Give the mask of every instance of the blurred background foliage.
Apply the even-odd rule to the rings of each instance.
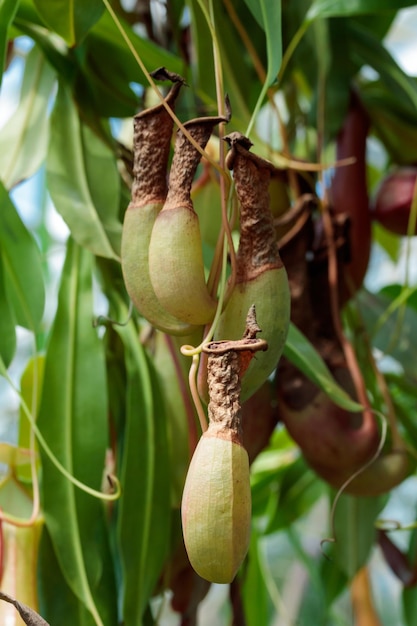
[[[417,444],[417,321],[414,168],[417,162],[417,84],[413,69],[399,64],[392,50],[415,40],[416,14],[407,0],[259,0],[125,0],[87,0],[0,0],[0,67],[3,72],[0,99],[0,266],[1,444],[1,589],[37,610],[52,625],[105,626],[150,624],[345,625],[414,625],[417,619],[416,482],[413,463]],[[250,134],[256,150],[282,170],[284,183],[270,191],[276,219],[287,213],[306,190],[324,202],[336,176],[334,169],[308,166],[356,155],[357,143],[365,141],[364,171],[367,176],[367,195],[360,209],[369,227],[369,242],[351,241],[353,260],[361,258],[361,245],[372,247],[361,289],[340,310],[345,332],[356,350],[373,408],[392,417],[411,459],[407,472],[395,484],[363,498],[339,493],[317,474],[277,417],[252,466],[253,526],[249,557],[232,587],[211,586],[192,572],[182,545],[179,511],[183,483],[198,429],[187,387],[187,363],[178,356],[178,340],[155,331],[130,307],[119,264],[123,215],[130,198],[133,114],[156,100],[145,75],[115,21],[115,16],[148,72],[162,65],[184,76],[188,85],[176,108],[180,121],[217,112],[216,66],[212,46],[218,47],[224,85],[234,111],[228,129]],[[340,407],[351,408],[348,397],[311,343],[292,327],[284,356]],[[218,179],[210,167],[202,166],[193,196],[203,233],[205,260],[211,259],[221,223]],[[374,201],[382,181],[399,167],[409,167],[403,226],[395,229]],[[349,114],[353,92],[368,120],[365,135],[354,137],[347,154],[338,154],[340,132]],[[336,212],[352,216],[359,203],[352,175]],[[23,624],[12,605],[0,603],[0,623]],[[115,485],[108,476],[118,476],[122,497],[113,501]],[[219,145],[214,137],[207,148],[218,157]],[[318,309],[327,302],[319,290],[314,297]],[[388,444],[393,423],[388,419]]]

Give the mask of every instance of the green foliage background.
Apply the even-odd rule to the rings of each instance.
[[[23,602],[28,587],[38,588],[39,611],[52,626],[132,626],[155,623],[157,612],[150,599],[168,588],[175,572],[181,570],[179,502],[189,456],[187,410],[177,389],[179,372],[172,365],[167,344],[159,337],[151,347],[139,340],[147,324],[134,312],[131,316],[120,268],[120,245],[123,217],[129,198],[129,139],[130,120],[142,104],[136,93],[150,97],[147,80],[102,0],[0,0],[0,69],[12,62],[9,41],[26,35],[33,45],[24,56],[24,74],[17,109],[0,132],[0,347],[3,376],[16,387],[22,403],[18,447],[2,444],[1,460],[9,466],[0,490],[0,508],[16,518],[28,517],[28,500],[37,498],[27,460],[18,454],[34,444],[29,423],[37,419],[41,513],[44,522],[37,567],[20,559],[18,591]],[[166,32],[158,35],[156,26],[133,30],[134,15],[111,3],[147,72],[162,65],[185,76],[190,88],[180,102],[180,119],[216,111],[216,83],[212,31],[213,27],[225,86],[233,107],[232,130],[250,131],[258,152],[286,164],[279,151],[278,133],[268,142],[257,136],[254,122],[269,88],[286,98],[289,143],[294,154],[313,162],[317,141],[316,122],[320,98],[324,97],[326,114],[325,140],[329,156],[347,108],[351,84],[357,85],[386,160],[377,177],[391,165],[417,162],[417,82],[400,68],[384,46],[384,38],[399,9],[415,3],[396,0],[282,0],[229,0],[172,0],[166,4]],[[271,625],[277,613],[284,616],[289,569],[296,562],[308,573],[293,623],[329,625],[350,624],[347,588],[352,577],[373,555],[378,536],[374,525],[391,496],[364,499],[341,496],[336,512],[337,543],[329,546],[331,561],[321,553],[319,539],[331,536],[329,505],[335,493],[310,470],[285,431],[278,429],[252,468],[253,530],[248,562],[239,581],[247,626]],[[403,283],[373,294],[363,291],[358,298],[370,344],[396,361],[386,377],[407,443],[416,448],[416,287]],[[284,354],[311,377],[339,406],[354,407],[354,403],[335,383],[322,360],[305,338],[292,326]],[[50,257],[56,245],[46,223],[47,194],[69,230],[56,301]],[[25,180],[42,171],[45,199],[36,206],[36,227],[30,228],[17,210],[12,194]],[[411,626],[416,623],[417,592],[407,588],[384,622]],[[112,491],[103,478],[106,472],[118,476],[123,494],[118,501],[103,501],[71,482],[70,475],[94,491]],[[227,8],[228,3],[237,14],[264,72],[262,80]],[[373,242],[398,259],[399,241],[375,226]],[[21,353],[19,326],[30,333],[30,353]],[[415,533],[412,529],[402,547],[414,561]],[[13,380],[13,359],[25,360],[21,381]],[[192,58],[184,53],[184,32],[192,40]],[[307,545],[311,525],[318,526],[315,545]],[[108,317],[124,325],[96,319],[104,304]],[[399,323],[404,341],[391,345]],[[204,234],[207,253],[212,254],[212,234]],[[360,70],[368,65],[376,76],[368,80]],[[195,201],[201,213],[207,200],[203,195]],[[209,201],[218,193],[215,186],[209,189]],[[229,622],[230,608],[224,608],[224,621]],[[417,503],[413,494],[412,517]]]

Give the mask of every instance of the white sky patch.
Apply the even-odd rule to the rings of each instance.
[[[409,243],[409,250],[407,253],[408,243],[405,237],[402,241],[401,250],[398,261],[393,262],[385,251],[379,246],[373,246],[370,262],[365,280],[365,287],[370,291],[377,292],[384,287],[391,284],[404,284],[407,276],[408,278],[408,284],[412,286],[417,284],[417,265],[415,261],[417,257],[417,237],[412,237]]]
[[[399,12],[384,42],[388,50],[403,70],[408,74],[417,75],[417,7],[410,7]]]

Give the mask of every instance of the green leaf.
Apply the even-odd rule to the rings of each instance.
[[[414,418],[415,408],[417,405],[417,391],[415,383],[408,380],[402,373],[401,375],[389,374],[385,377],[389,384],[389,388],[394,407],[396,417],[406,434],[406,439],[410,442],[414,449],[417,449],[417,425]]]
[[[331,607],[336,598],[344,592],[348,583],[346,574],[336,565],[334,561],[327,558],[320,558],[319,568],[317,572],[318,580],[323,581],[322,588],[323,600],[326,607]]]
[[[8,29],[14,18],[19,3],[18,0],[0,0],[0,86],[1,84],[6,61],[6,53],[8,41]]]
[[[247,62],[242,66],[246,52],[231,23],[222,15],[216,22],[216,31],[219,43],[220,54],[223,68],[225,93],[229,96],[232,106],[234,126],[244,131],[250,117],[250,112],[256,100],[258,85],[251,62]],[[204,76],[207,63],[207,56],[202,56],[200,60],[201,67],[200,71]],[[214,6],[215,15],[221,15],[222,2],[218,0]],[[243,81],[235,68],[240,67],[247,80]],[[207,80],[208,76],[204,81],[207,86]],[[252,24],[252,31],[254,31],[254,24]]]
[[[23,33],[35,40],[50,63],[71,88],[74,98],[84,115],[84,119],[95,129],[100,123],[99,118],[113,117],[122,118],[134,115],[138,106],[138,98],[131,86],[131,82],[147,85],[147,81],[136,60],[109,14],[106,11],[81,43],[69,50],[54,33],[45,29],[29,0],[20,0],[21,4],[14,22],[16,35]],[[127,22],[120,20],[134,48],[149,71],[163,65],[180,74],[185,68],[181,59],[148,39],[139,37]]]
[[[19,103],[17,110],[0,130],[0,175],[5,187],[9,189],[21,181],[30,177],[36,172],[46,157],[49,133],[48,106],[55,80],[55,72],[46,61],[39,48],[35,46],[27,56]]]
[[[376,535],[375,520],[386,503],[387,497],[385,496],[374,498],[359,498],[346,495],[342,495],[337,502],[334,523],[336,541],[331,552],[331,558],[335,560],[339,568],[351,579],[359,569],[365,565],[375,542]]]
[[[3,361],[6,368],[10,365],[16,350],[16,337],[14,312],[9,300],[5,287],[3,262],[0,249],[0,356]]]
[[[413,289],[408,289],[392,296],[384,292],[373,294],[364,290],[358,293],[358,301],[362,318],[373,346],[378,348],[381,352],[394,358],[402,365],[405,373],[414,377],[416,376],[417,351],[417,312],[406,304],[407,297],[411,295]]]
[[[20,0],[17,12],[14,21],[12,25],[11,34],[15,37],[26,35],[32,39],[39,47],[42,51],[45,57],[60,76],[70,80],[74,70],[70,55],[70,51],[56,34],[46,29],[44,23],[35,8],[32,0]]]
[[[269,519],[265,533],[272,533],[278,530],[286,528],[299,518],[307,513],[323,493],[323,484],[317,478],[313,471],[308,468],[302,456],[300,456],[294,463],[290,465],[282,472],[277,494],[275,494],[275,506],[268,509]]]
[[[314,0],[307,14],[307,20],[328,17],[360,15],[369,15],[382,13],[391,11],[395,12],[402,8],[415,5],[415,0],[350,0],[347,2],[344,0]]]
[[[329,21],[319,20],[314,23],[311,32],[315,34],[318,64],[318,70],[322,72],[326,69],[325,82],[325,104],[326,118],[325,131],[327,137],[335,137],[340,129],[346,116],[351,95],[351,83],[353,78],[359,70],[358,63],[353,59],[350,53],[350,44],[347,20],[335,19]],[[320,107],[320,89],[316,89],[313,104],[314,108],[310,112],[310,119],[317,119],[317,107]],[[321,56],[326,60],[324,65]],[[327,27],[320,26],[324,23]]]
[[[375,222],[372,224],[373,241],[382,247],[384,251],[388,254],[392,262],[396,263],[398,261],[401,250],[401,238],[394,234],[389,231],[382,226]]]
[[[417,160],[417,132],[416,128],[417,116],[415,107],[408,97],[398,98],[397,88],[390,87],[384,82],[379,80],[367,84],[361,85],[360,94],[361,99],[369,115],[375,133],[379,137],[394,163],[408,165]]]
[[[189,401],[188,394],[185,399],[183,393],[187,394],[188,373],[189,364],[184,360],[189,358],[178,354],[178,359],[175,363],[173,355],[177,345],[174,339],[162,333],[157,333],[154,341],[152,357],[153,366],[155,367],[160,385],[162,388],[161,392],[164,402],[164,408],[167,418],[167,430],[170,454],[171,470],[170,474],[171,504],[173,508],[179,509],[180,507],[185,480],[190,460],[189,441],[189,419],[187,413],[186,401]]]
[[[85,162],[85,172],[92,200],[114,251],[120,255],[122,225],[118,218],[119,212],[120,186],[120,177],[113,151],[88,127],[81,124],[81,137]]]
[[[95,254],[118,260],[118,256],[111,244],[99,211],[104,213],[103,217],[109,227],[115,240],[115,214],[117,208],[113,203],[118,191],[118,185],[111,164],[109,165],[109,156],[101,145],[100,152],[106,164],[105,174],[112,172],[108,181],[99,180],[97,165],[92,163],[98,140],[94,142],[94,147],[88,147],[85,140],[90,136],[83,127],[68,89],[61,83],[59,88],[51,122],[51,138],[47,160],[47,182],[51,196],[56,208],[68,225],[75,240]],[[100,190],[93,190],[92,186],[97,184],[110,192],[108,208],[103,206],[103,194]],[[99,206],[94,203],[98,198]]]
[[[244,567],[241,590],[245,613],[246,622],[247,626],[262,626],[268,624],[270,620],[271,603],[264,578],[260,555],[260,544],[262,539],[252,527],[248,558]]]
[[[405,622],[406,626],[413,626],[416,624],[417,616],[417,595],[415,586],[409,588],[404,588],[402,595],[402,603]]]
[[[244,0],[258,23],[265,32],[268,64],[266,83],[268,86],[272,84],[276,78],[281,65],[282,57],[282,37],[281,14],[281,0]]]
[[[79,626],[95,626],[95,622],[91,615],[85,607],[79,600],[68,585],[61,570],[55,553],[50,534],[47,528],[44,528],[41,537],[39,553],[39,562],[37,580],[38,584],[40,605],[42,606],[42,613],[52,626],[59,624],[63,626],[69,626],[73,624]]]
[[[37,355],[29,360],[22,375],[20,385],[21,395],[27,406],[31,408],[33,417],[37,419],[39,408],[43,383],[45,359],[44,355]],[[24,413],[21,405],[19,416],[19,447],[29,449],[31,445],[31,436],[32,428]],[[31,468],[27,466],[17,468],[16,474],[19,480],[30,482],[32,478]],[[38,447],[35,443],[35,450],[38,454]]]
[[[100,18],[104,10],[104,5],[102,0],[68,0],[55,0],[52,2],[49,0],[34,0],[34,3],[39,13],[49,28],[61,36],[69,46],[73,46],[81,41],[90,29]]]
[[[210,30],[200,4],[197,0],[191,0],[189,4],[191,17],[190,26],[193,40],[195,44],[194,73],[195,77],[193,83],[201,94],[204,94],[206,102],[213,106],[216,101],[215,80],[215,74],[213,56],[213,47]],[[216,34],[218,35],[216,23]],[[234,99],[232,101],[234,105]]]
[[[416,624],[417,616],[417,596],[415,583],[411,586],[403,589],[402,598],[402,602],[405,624],[408,626],[413,626]],[[415,528],[411,531],[406,554],[407,561],[413,569],[413,573],[415,571],[415,567],[417,552],[417,533]],[[414,511],[414,520],[415,518],[415,498],[412,498],[412,505],[410,501],[410,515],[413,515],[413,509]]]
[[[74,86],[75,98],[85,112],[92,110],[94,114],[103,117],[129,117],[137,111],[138,98],[129,84],[136,83],[147,86],[147,80],[109,13],[105,12],[99,21],[90,32],[83,43],[82,49],[75,49],[78,69]],[[138,36],[127,22],[120,20],[123,27],[132,44],[148,71],[164,66],[179,74],[184,71],[183,61],[167,50],[158,46],[151,40]]]
[[[404,72],[385,47],[378,37],[367,28],[357,21],[351,20],[349,24],[350,37],[352,42],[352,52],[358,61],[364,65],[369,65],[379,74],[381,82],[386,86],[388,90],[395,94],[396,98],[404,100],[410,109],[415,110],[417,106],[417,83],[415,79]]]
[[[5,284],[8,301],[12,306],[18,324],[32,331],[38,330],[43,316],[45,294],[40,253],[38,248],[32,236],[27,230],[10,199],[5,187],[0,182],[0,248],[2,256]]]
[[[218,0],[213,0],[213,10],[215,18],[215,28],[223,74],[225,94],[227,93],[232,104],[234,124],[243,131],[250,117],[250,95],[248,91],[248,82],[243,84],[237,75],[234,68],[239,67],[247,74],[253,72],[253,68],[248,64],[242,65],[245,61],[244,50],[235,30],[226,16],[222,3]],[[191,20],[190,26],[195,46],[195,54],[194,65],[192,69],[192,79],[198,94],[210,109],[216,110],[216,85],[213,54],[213,45],[210,32],[205,15],[202,11],[200,2],[196,0],[190,2]]]
[[[284,356],[297,367],[321,389],[326,393],[333,402],[345,409],[352,411],[361,411],[361,405],[353,401],[350,397],[335,381],[323,360],[312,344],[294,324],[290,324],[286,345],[284,351]]]
[[[46,355],[43,390],[38,420],[38,426],[57,459],[76,478],[94,489],[100,489],[107,445],[107,400],[104,349],[92,324],[93,312],[92,280],[93,256],[70,239],[60,285],[57,310]],[[102,502],[74,486],[55,466],[41,448],[43,510],[47,526],[62,574],[73,593],[89,612],[97,626],[116,624],[116,596],[107,538],[107,533]]]
[[[209,245],[213,250],[215,248],[220,230],[221,222],[220,191],[218,181],[211,177],[209,180],[195,190],[192,195],[192,199],[195,210],[199,217],[200,230],[204,244]]]
[[[169,455],[163,400],[155,372],[140,343],[134,323],[130,321],[126,326],[116,327],[125,347],[127,376],[127,392],[126,427],[122,455],[121,480],[123,493],[118,516],[118,538],[122,564],[124,592],[123,606],[125,624],[141,624],[150,598],[161,573],[163,564],[167,556],[170,540],[170,478]],[[126,319],[129,311],[114,292],[110,297],[114,306],[117,319]]]
[[[337,595],[343,592],[347,584],[346,576],[340,571],[334,559],[325,559],[320,552],[313,554],[306,546],[304,540],[305,534],[309,532],[310,525],[316,515],[312,511],[312,515],[301,521],[297,529],[294,524],[287,529],[288,540],[291,544],[295,552],[295,556],[306,571],[311,582],[305,589],[297,617],[300,624],[330,624],[334,623],[329,614],[329,609]],[[319,516],[322,521],[323,516]]]
[[[280,429],[273,434],[268,447],[255,460],[251,469],[252,509],[255,525],[265,533],[273,533],[278,530],[285,528],[297,519],[306,514],[323,492],[323,484],[307,465],[304,459],[300,454],[285,429]]]
[[[104,60],[98,56],[100,51],[106,55],[105,59],[112,63],[111,55],[123,74],[128,70],[131,80],[136,80],[146,85],[146,80],[136,61],[121,35],[118,28],[109,13],[105,12],[102,17],[89,34],[87,42],[87,48],[90,52],[95,51],[95,62]],[[163,64],[171,71],[179,73],[184,70],[183,60],[166,49],[143,37],[138,36],[127,22],[119,18],[122,25],[133,45],[148,70],[153,70]],[[108,74],[108,68],[104,67],[105,74]],[[97,70],[95,64],[93,70]]]

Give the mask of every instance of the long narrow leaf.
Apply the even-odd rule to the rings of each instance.
[[[0,0],[0,86],[2,81],[2,77],[4,69],[6,57],[6,53],[8,38],[8,29],[16,12],[18,5],[18,0]]]
[[[119,213],[120,189],[120,177],[115,157],[111,149],[86,125],[81,125],[81,137],[85,166],[85,172],[92,200],[106,233],[113,250],[119,255],[120,253],[122,225],[118,217]]]
[[[263,575],[263,571],[260,562],[259,552],[261,549],[261,538],[257,533],[256,528],[252,528],[247,565],[245,567],[242,588],[242,596],[245,612],[246,622],[248,626],[259,626],[269,623],[269,617],[271,610],[271,603]]]
[[[107,404],[105,368],[103,347],[92,324],[92,255],[69,239],[66,259],[63,270],[57,311],[46,356],[43,390],[38,423],[44,437],[55,455],[64,467],[79,480],[96,489],[100,489],[107,445]],[[116,599],[112,571],[104,565],[109,560],[103,506],[102,502],[76,488],[55,466],[42,450],[42,480],[43,508],[47,527],[62,574],[73,593],[89,612],[98,626],[115,624]],[[57,623],[70,623],[62,619]]]
[[[335,526],[336,540],[332,556],[341,570],[350,580],[360,568],[365,564],[369,557],[374,543],[376,534],[375,523],[376,518],[386,502],[386,497],[368,498],[358,498],[346,495],[342,495],[338,501],[335,513]]]
[[[44,528],[41,536],[38,571],[38,581],[40,601],[42,608],[42,613],[48,620],[52,626],[59,624],[62,626],[95,626],[95,621],[85,606],[77,597],[67,583],[61,569],[55,553],[50,534],[47,528]]]
[[[75,105],[67,88],[61,83],[59,88],[51,122],[51,139],[47,161],[47,181],[50,193],[56,207],[70,228],[72,236],[77,242],[97,255],[117,259],[117,255],[113,249],[94,201],[88,178],[86,150],[82,126]],[[96,185],[98,180],[93,180]]]
[[[36,45],[27,56],[18,109],[2,128],[0,132],[0,176],[4,183],[5,187],[9,189],[18,183],[34,174],[46,158],[49,133],[48,106],[56,76],[54,71]]]
[[[86,2],[83,0],[55,0],[52,2],[49,0],[33,0],[40,14],[48,26],[65,40],[70,47],[81,41],[90,29],[98,20],[101,16],[104,10],[104,6],[102,0],[89,0]]]
[[[388,309],[392,305],[393,299],[386,293],[373,294],[364,290],[358,297],[364,323],[373,345],[383,353],[397,360],[401,365],[405,374],[414,378],[416,371],[417,347],[416,339],[417,325],[417,313],[413,308],[403,305],[395,309]]]
[[[360,15],[370,15],[388,12],[395,12],[402,8],[415,5],[415,0],[351,0],[347,2],[344,0],[314,0],[307,14],[307,19],[312,19],[328,17],[334,17]]]
[[[264,99],[271,84],[275,81],[282,62],[282,35],[281,12],[281,0],[244,0],[251,11],[253,15],[265,32],[267,57],[267,69],[266,78],[253,111],[251,120],[245,134],[249,135],[254,124]]]
[[[279,489],[276,499],[275,507],[270,506],[270,518],[265,532],[272,533],[289,526],[295,521],[305,515],[318,500],[323,493],[323,486],[314,473],[306,464],[306,463],[301,455],[295,462],[284,468],[281,476]]]
[[[41,261],[40,252],[32,236],[26,228],[16,210],[4,186],[0,182],[0,248],[4,265],[4,282],[9,301],[13,308],[17,323],[30,330],[36,331],[39,327],[43,315],[45,294]]]
[[[266,82],[268,86],[276,79],[282,60],[282,43],[281,20],[281,0],[245,0],[246,4],[265,33],[268,65]]]
[[[323,360],[309,340],[291,323],[284,352],[285,357],[295,365],[309,378],[321,388],[329,397],[334,402],[341,407],[351,411],[357,411],[361,410],[361,405],[353,401],[347,393],[340,387],[331,374]]]
[[[416,586],[415,585],[403,589],[402,596],[402,603],[404,618],[404,624],[407,626],[413,626],[416,624],[417,616],[417,601]],[[417,530],[414,528],[411,532],[408,544],[407,557],[408,562],[412,564],[415,573],[416,556],[417,552]],[[415,500],[410,500],[409,504],[410,510],[410,514],[415,520],[415,508],[416,510]]]
[[[154,370],[139,342],[133,321],[117,329],[125,346],[127,375],[127,409],[121,475],[123,493],[119,511],[118,532],[124,582],[123,616],[126,626],[135,626],[141,624],[150,598],[160,575],[168,550],[170,538],[170,477],[168,444],[162,396]],[[120,301],[117,305],[117,313],[120,319],[127,318],[127,309],[120,306]]]
[[[0,355],[7,369],[14,355],[16,348],[16,335],[14,313],[8,298],[4,282],[4,276],[3,261],[0,252]]]
[[[137,80],[146,85],[146,80],[136,61],[128,48],[110,14],[106,11],[90,33],[86,42],[90,51],[94,55],[95,61],[102,60],[97,57],[99,51],[106,54],[105,61],[111,64],[112,70],[121,70],[123,77],[127,73],[131,80]],[[174,72],[181,73],[184,69],[183,61],[164,47],[160,47],[151,40],[137,35],[128,22],[119,18],[124,29],[127,33],[135,49],[143,61],[148,70],[153,70],[162,64]],[[96,73],[98,68],[94,67]],[[109,67],[105,64],[105,69]]]
[[[29,360],[22,375],[20,385],[21,395],[27,406],[31,408],[34,417],[38,416],[43,380],[45,360],[45,356],[38,354]],[[31,426],[26,418],[22,407],[21,406],[19,420],[19,435],[18,442],[19,448],[30,449],[31,445],[32,430]],[[16,475],[18,479],[30,484],[32,478],[32,471],[30,466],[27,464],[16,468]],[[38,447],[35,445],[35,454],[38,455]]]
[[[349,24],[350,35],[352,42],[352,54],[364,65],[370,65],[380,76],[381,82],[387,86],[388,91],[394,94],[396,98],[404,100],[410,110],[415,111],[417,107],[417,83],[415,79],[404,72],[389,52],[378,38],[368,29],[358,22],[352,20]]]
[[[242,132],[250,119],[250,106],[249,102],[251,94],[248,93],[248,84],[241,81],[235,71],[235,67],[241,67],[243,72],[250,71],[248,66],[242,66],[242,56],[244,49],[238,37],[229,20],[224,19],[222,0],[213,0],[213,7],[215,18],[215,28],[223,72],[224,88],[232,104],[234,125],[241,126]],[[190,3],[191,25],[195,50],[194,73],[195,77],[194,82],[199,91],[199,96],[207,102],[211,108],[216,104],[216,85],[213,56],[213,44],[206,18],[202,12],[199,0],[192,0]]]

